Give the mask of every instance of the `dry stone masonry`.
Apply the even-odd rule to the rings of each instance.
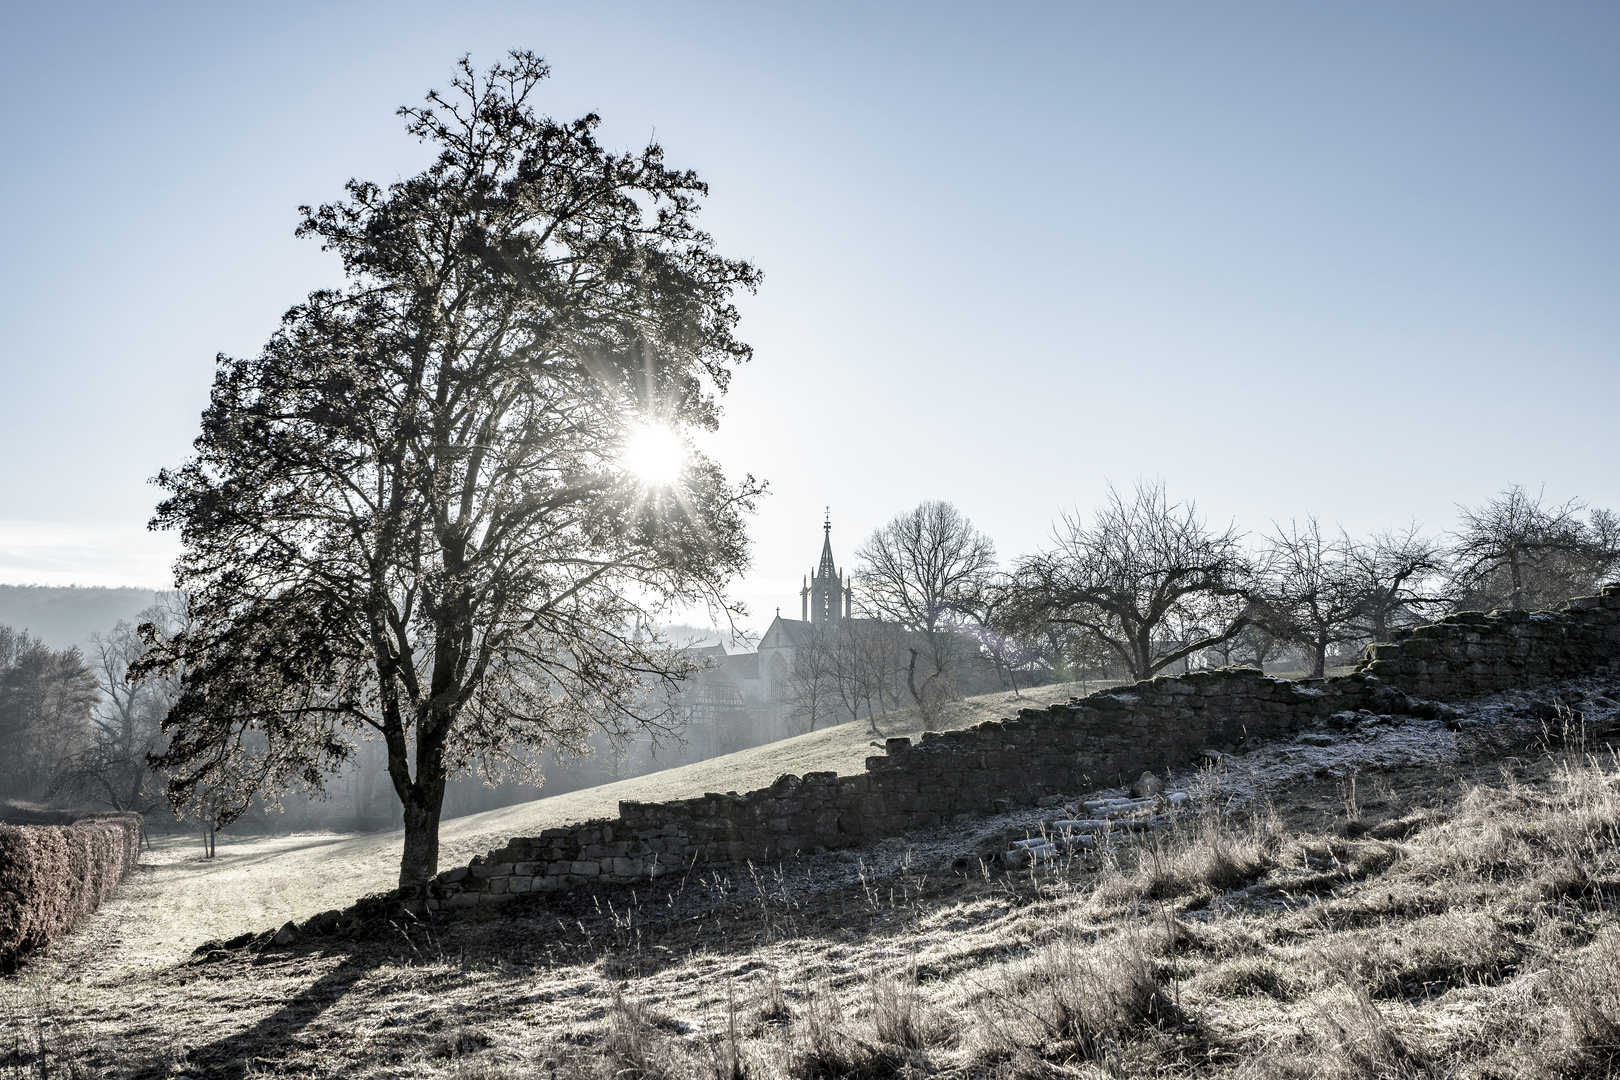
[[[1455,699],[1585,674],[1615,662],[1620,655],[1620,585],[1606,585],[1600,595],[1570,600],[1562,610],[1537,612],[1509,611],[1459,613],[1432,625],[1397,632],[1393,643],[1371,645],[1358,669],[1408,693],[1438,699]]]
[[[887,740],[885,754],[868,758],[862,776],[827,772],[783,776],[768,788],[741,794],[730,792],[660,803],[621,802],[618,820],[595,821],[510,841],[506,846],[394,898],[417,910],[493,905],[530,893],[550,893],[598,882],[633,883],[705,866],[755,864],[866,844],[969,815],[1036,803],[1041,798],[1119,784],[1148,770],[1172,770],[1208,756],[1283,737],[1336,714],[1362,711],[1437,717],[1447,713],[1441,702],[1596,671],[1620,661],[1620,585],[1609,585],[1597,596],[1571,600],[1561,611],[1464,613],[1401,634],[1393,643],[1373,645],[1354,674],[1293,683],[1239,667],[1160,677],[960,730]]]

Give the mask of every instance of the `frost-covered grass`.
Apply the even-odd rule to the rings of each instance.
[[[1620,1055],[1620,760],[1599,744],[1535,748],[1505,722],[1448,760],[1393,761],[1377,742],[1402,735],[1375,724],[1359,747],[1380,769],[1355,776],[1290,775],[1264,794],[1240,771],[1204,778],[1210,789],[1249,793],[1239,804],[1206,797],[1203,811],[1119,848],[1028,871],[950,874],[950,837],[771,867],[558,897],[493,919],[382,926],[360,941],[317,940],[266,952],[232,951],[141,971],[109,964],[121,935],[140,940],[158,892],[95,925],[9,982],[0,1021],[0,1066],[17,1075],[476,1077],[709,1077],[940,1076],[1535,1077],[1613,1075]],[[206,886],[320,852],[289,842],[187,878],[179,849],[171,888]],[[1613,726],[1616,708],[1596,701],[1587,716]],[[1257,760],[1256,775],[1284,775]]]
[[[618,890],[488,921],[393,927],[365,940],[223,955],[128,978],[99,974],[90,958],[64,953],[12,985],[3,1044],[17,1073],[120,1070],[147,1075],[224,1075],[517,1077],[1132,1076],[1362,1077],[1610,1075],[1620,1043],[1620,925],[1611,908],[1620,892],[1620,765],[1612,756],[1568,754],[1527,762],[1477,761],[1445,775],[1423,766],[1386,773],[1349,807],[1337,779],[1298,787],[1242,815],[1208,813],[1138,845],[1042,870],[957,877],[934,866],[900,864],[848,887],[823,890],[768,872],[688,879],[665,897]]]

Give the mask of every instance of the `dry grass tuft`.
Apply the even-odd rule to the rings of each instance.
[[[1141,900],[1161,900],[1190,896],[1207,896],[1249,884],[1276,864],[1282,833],[1280,822],[1269,811],[1238,824],[1213,813],[1196,819],[1192,826],[1150,835],[1140,844],[1115,855],[1092,896],[1099,905],[1115,905]]]
[[[1350,980],[1375,998],[1422,998],[1469,985],[1494,985],[1515,973],[1528,948],[1523,940],[1509,933],[1493,917],[1452,911],[1441,915],[1416,919],[1398,927],[1359,931],[1335,939],[1323,955],[1325,968],[1346,973]]]
[[[1336,1008],[1319,1007],[1321,1021],[1331,1041],[1330,1052],[1318,1057],[1324,1068],[1320,1075],[1350,1078],[1376,1078],[1392,1080],[1413,1080],[1437,1075],[1433,1063],[1428,1056],[1387,1013],[1373,1003],[1366,988],[1351,979],[1346,986],[1348,993]]]
[[[884,1048],[861,1036],[855,1026],[850,1024],[837,994],[827,989],[820,993],[812,995],[784,1048],[785,1074],[795,1080],[831,1080],[842,1077],[859,1078],[892,1076],[909,1056],[901,1047],[898,1054],[884,1052]]]
[[[1002,987],[988,990],[980,999],[977,1058],[983,1063],[1006,1062],[1017,1075],[1048,1075],[1050,1062],[1118,1063],[1145,1042],[1152,1052],[1197,1027],[1160,980],[1137,940],[1117,939],[1097,948],[1069,938],[1051,944],[1008,972]]]
[[[1240,956],[1220,963],[1202,972],[1189,983],[1188,991],[1209,998],[1237,998],[1255,995],[1263,995],[1281,1000],[1287,1000],[1294,996],[1289,983],[1274,961],[1258,956]]]
[[[1568,1016],[1569,1029],[1567,1036],[1560,1040],[1565,1050],[1564,1074],[1570,1076],[1611,1077],[1620,1072],[1620,932],[1611,929],[1599,936],[1578,960],[1559,969],[1552,980],[1550,994],[1553,1004]]]

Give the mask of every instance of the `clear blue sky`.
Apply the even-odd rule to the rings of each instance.
[[[1157,475],[1215,516],[1252,530],[1307,512],[1358,531],[1415,518],[1435,529],[1510,482],[1620,508],[1620,6],[1545,3],[562,4],[6,4],[0,11],[4,154],[0,208],[0,581],[161,585],[169,541],[140,535],[156,495],[147,478],[187,454],[218,352],[252,353],[305,291],[336,282],[334,261],[292,235],[298,204],[333,199],[351,175],[387,182],[425,163],[392,110],[447,82],[456,55],[487,63],[514,46],[545,54],[555,71],[543,108],[563,118],[598,110],[609,145],[638,147],[652,135],[713,185],[704,218],[725,253],[755,259],[767,276],[741,327],[758,358],[737,377],[716,454],[774,486],[755,525],[757,571],[738,591],[760,613],[795,611],[798,579],[816,559],[822,506],[831,503],[840,557],[882,520],[924,498],[952,499],[1011,557],[1040,545],[1059,511],[1095,505],[1106,483]]]

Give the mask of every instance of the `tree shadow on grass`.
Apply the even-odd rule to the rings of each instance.
[[[397,945],[363,941],[349,946],[339,962],[274,1010],[243,1029],[191,1049],[183,1058],[190,1074],[230,1079],[267,1074],[305,1075],[340,1072],[353,1063],[345,1058],[311,1068],[308,1054],[322,1055],[330,1051],[302,1035],[327,1011],[345,999],[361,981],[377,969],[410,961],[408,956],[402,956]],[[257,957],[231,979],[252,980],[261,969],[333,954],[332,943],[319,943]],[[158,1078],[173,1071],[166,1059],[133,1073],[137,1078]]]

